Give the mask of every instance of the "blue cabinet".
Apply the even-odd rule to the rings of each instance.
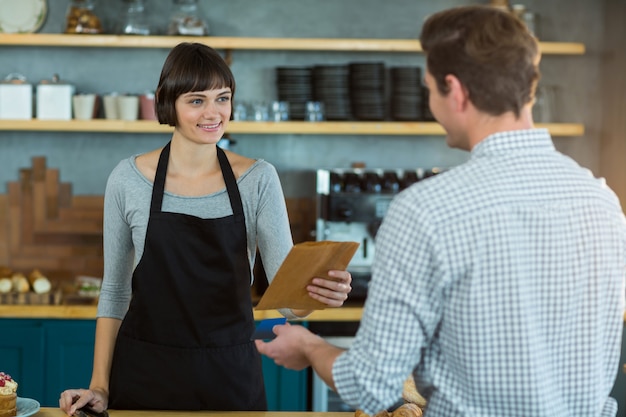
[[[40,402],[42,406],[58,406],[59,393],[65,388],[88,386],[92,370],[95,329],[95,320],[48,320],[26,319],[1,319],[0,324],[0,356],[4,360],[0,365],[0,369],[11,374],[19,385],[17,394],[21,397],[34,398]]]
[[[34,398],[47,407],[58,407],[59,394],[66,388],[85,387],[89,385],[93,364],[93,352],[95,336],[95,320],[19,319],[0,319],[0,370],[11,374],[19,384],[18,393],[20,397]],[[270,411],[307,411],[307,400],[308,376],[306,371],[293,371],[277,366],[269,358],[263,357],[263,366],[267,395],[268,407]]]
[[[263,363],[263,369],[268,407],[269,411],[307,411],[307,403],[308,395],[307,391],[308,383],[308,375],[306,370],[298,371],[289,370],[285,368],[275,365],[273,361],[264,356],[262,359]]]
[[[44,368],[44,361],[43,352],[44,338],[40,326],[35,322],[28,320],[0,320],[0,370],[9,373],[18,383],[18,396],[40,399],[44,397],[43,386],[41,382],[41,375]]]
[[[58,406],[59,393],[63,390],[69,388],[85,387],[89,386],[93,365],[93,356],[95,337],[95,321],[91,320],[84,321],[72,320],[44,322],[44,334],[46,342],[44,358],[46,366],[46,372],[44,376],[44,383],[45,389],[43,400],[46,405],[53,406]]]

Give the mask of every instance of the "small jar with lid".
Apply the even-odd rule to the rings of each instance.
[[[125,35],[151,35],[154,31],[150,24],[144,0],[122,0],[126,5],[124,11],[121,16],[121,19],[118,23],[116,32]]]
[[[167,29],[167,34],[170,35],[197,36],[207,36],[209,33],[209,27],[206,21],[201,16],[197,0],[173,0],[172,11]]]
[[[66,15],[65,33],[78,34],[98,34],[103,33],[103,28],[101,19],[98,17],[96,7],[96,0],[71,0]]]

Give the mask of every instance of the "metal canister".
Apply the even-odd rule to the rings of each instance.
[[[31,119],[33,110],[32,99],[33,101],[33,88],[31,84],[27,82],[26,77],[21,74],[15,73],[10,73],[5,79],[0,82],[0,119]]]
[[[72,97],[75,91],[75,87],[68,83],[62,82],[56,73],[50,80],[42,80],[37,86],[36,109],[36,118],[44,120],[68,120],[72,119]]]

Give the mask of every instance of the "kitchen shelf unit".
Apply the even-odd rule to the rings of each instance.
[[[181,42],[201,42],[226,52],[228,60],[233,50],[278,50],[311,51],[377,52],[422,52],[420,41],[411,39],[292,38],[218,37],[158,36],[90,35],[52,34],[0,34],[0,46],[123,48],[170,48]],[[281,122],[258,122],[236,121],[229,125],[228,133],[242,134],[367,135],[441,135],[446,134],[439,124],[432,122],[362,121],[331,121],[315,123],[295,121]],[[53,131],[76,132],[145,133],[169,133],[173,128],[151,121],[142,120],[134,121],[108,120],[97,119],[88,121],[73,120],[67,121],[45,121],[35,120],[0,120],[0,131]],[[564,55],[581,55],[585,53],[585,45],[580,43],[552,42],[540,42],[540,48],[543,54]],[[574,123],[551,123],[537,126],[547,128],[553,136],[582,136],[584,132],[584,125]]]

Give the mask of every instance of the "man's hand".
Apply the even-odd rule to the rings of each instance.
[[[265,342],[261,340],[255,340],[258,351],[263,354],[274,360],[277,365],[283,366],[289,369],[300,370],[310,366],[311,362],[307,356],[307,352],[314,348],[315,344],[322,344],[326,343],[320,337],[315,335],[301,325],[291,325],[287,323],[283,325],[277,325],[273,327],[273,332],[278,336],[270,342]]]

